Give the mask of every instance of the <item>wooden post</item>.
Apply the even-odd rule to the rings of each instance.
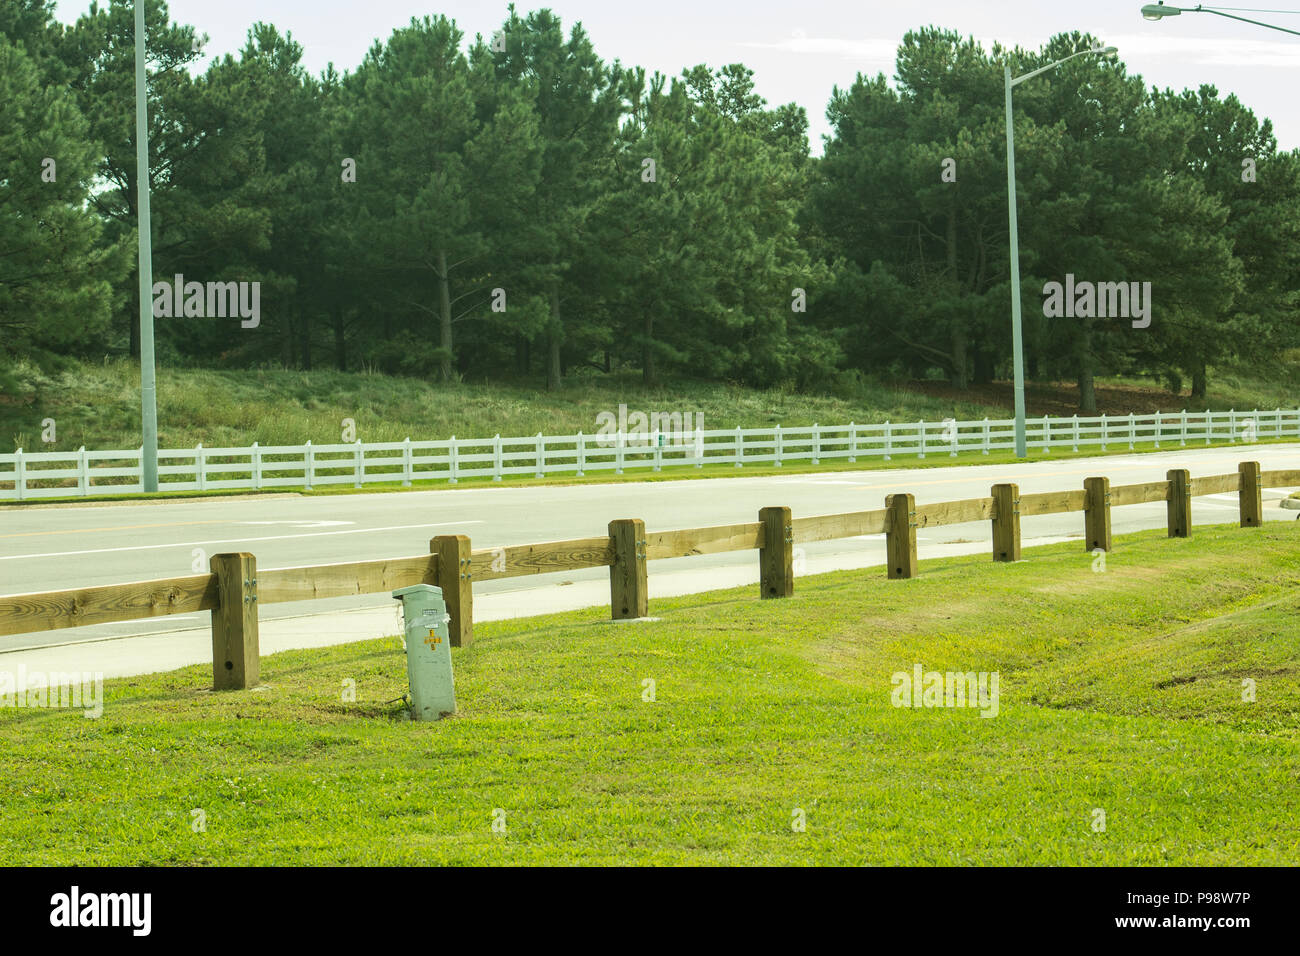
[[[791,509],[787,507],[765,507],[759,511],[759,521],[763,528],[763,544],[760,550],[760,584],[761,598],[791,597],[793,593],[793,534]]]
[[[1020,497],[1018,485],[1013,483],[993,485],[991,492],[994,503],[994,516],[992,520],[992,545],[994,561],[1012,562],[1021,560],[1021,536],[1019,507]]]
[[[910,494],[887,495],[884,503],[888,513],[886,517],[886,528],[888,567],[888,578],[893,579],[913,578],[917,572],[916,525],[914,496]]]
[[[1190,508],[1191,500],[1189,471],[1185,469],[1175,469],[1167,471],[1167,478],[1170,484],[1167,502],[1168,537],[1188,537],[1191,529],[1191,513]]]
[[[210,560],[210,570],[218,579],[219,605],[212,610],[213,690],[242,690],[257,685],[260,675],[260,655],[258,625],[256,563],[254,555],[240,552],[213,555]]]
[[[1085,546],[1087,551],[1091,552],[1099,549],[1106,552],[1112,551],[1112,535],[1109,479],[1105,477],[1089,477],[1084,481],[1085,499]]]
[[[614,550],[614,563],[610,566],[611,608],[613,620],[635,619],[647,616],[648,600],[645,525],[641,519],[617,519],[610,522],[608,527]]]
[[[470,537],[463,535],[435,536],[430,543],[430,551],[437,554],[437,585],[441,590],[450,620],[448,626],[451,647],[467,646],[472,642],[473,626],[473,598],[472,591],[471,546]]]
[[[1239,463],[1240,484],[1239,489],[1240,527],[1259,527],[1263,525],[1262,506],[1261,467],[1258,461],[1248,461]]]

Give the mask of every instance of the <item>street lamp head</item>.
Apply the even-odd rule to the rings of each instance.
[[[1143,6],[1141,12],[1144,19],[1151,21],[1157,21],[1165,17],[1181,15],[1181,9],[1174,7],[1165,7],[1163,0],[1155,4],[1148,4]]]
[[[1097,51],[1099,55],[1106,57],[1114,57],[1118,51],[1116,46],[1107,46]]]

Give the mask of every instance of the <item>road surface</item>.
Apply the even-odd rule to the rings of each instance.
[[[919,503],[985,496],[993,483],[1015,481],[1024,493],[1081,488],[1085,477],[1105,474],[1115,485],[1160,480],[1170,468],[1188,468],[1193,477],[1234,472],[1240,460],[1260,460],[1264,471],[1300,468],[1300,443],[1213,449],[1189,447],[1154,453],[1036,461],[1032,463],[744,477],[716,479],[529,487],[500,486],[318,497],[287,496],[0,509],[0,595],[184,575],[207,568],[207,556],[224,551],[252,551],[262,568],[345,562],[419,554],[436,534],[466,533],[476,548],[603,535],[611,519],[640,517],[650,531],[756,521],[760,506],[788,505],[796,517],[882,508],[886,494],[912,492]],[[271,605],[261,610],[264,653],[282,646],[311,646],[398,632],[395,603],[386,593],[334,600]],[[164,662],[203,660],[208,615],[204,613],[0,638],[0,663],[22,648],[25,661],[40,647],[189,631],[189,650],[176,657],[177,641],[150,640],[100,651],[121,657]],[[488,582],[476,586],[476,620],[509,617],[601,604],[608,600],[608,571],[595,569]],[[650,596],[695,592],[757,582],[757,553],[738,552],[651,562]],[[808,544],[803,557],[804,573],[884,564],[884,535]],[[919,558],[988,551],[990,532],[987,522],[923,529],[918,536]],[[1083,537],[1081,513],[1024,518],[1021,531],[1024,547]],[[1159,502],[1114,509],[1115,534],[1165,526],[1165,505]],[[1236,521],[1236,495],[1201,496],[1192,503],[1194,524]],[[1281,510],[1275,502],[1294,489],[1269,489],[1265,494],[1267,520],[1296,520],[1296,512]],[[372,609],[350,617],[338,612]]]

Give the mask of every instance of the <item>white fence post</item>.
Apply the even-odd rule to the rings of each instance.
[[[1130,413],[1128,420],[1128,431],[1129,449],[1134,450],[1136,424],[1135,413]]]
[[[926,458],[926,444],[925,423],[923,419],[917,423],[919,442],[919,453],[918,457],[922,459]]]
[[[626,436],[624,431],[621,429],[617,432],[615,461],[616,467],[616,474],[623,474],[624,470],[625,456],[625,442]]]
[[[1212,436],[1212,416],[1209,409],[1207,408],[1204,415],[1205,429],[1205,443],[1207,446],[1211,444]]]
[[[892,427],[890,421],[887,420],[885,424],[885,444],[883,460],[891,460],[892,444]]]
[[[653,437],[653,470],[657,472],[661,471],[662,459],[662,432],[656,430]]]
[[[454,434],[450,437],[449,446],[449,483],[458,483],[458,478],[457,476],[458,470],[457,449],[456,438]]]
[[[694,449],[696,461],[695,468],[702,468],[705,455],[705,446],[701,427],[698,422],[699,417],[697,414],[697,420],[694,439]]]
[[[535,470],[535,478],[541,478],[545,477],[545,449],[543,432],[539,431],[536,437]]]
[[[775,463],[776,467],[782,467],[783,461],[783,438],[780,424],[777,424],[774,429],[775,439]]]
[[[404,440],[403,447],[403,487],[410,487],[412,483],[412,478],[413,470],[411,441],[408,435]]]
[[[206,490],[205,461],[205,453],[201,442],[196,445],[195,464],[195,480],[197,490]]]
[[[494,456],[493,469],[493,481],[498,482],[502,481],[502,442],[499,432],[494,438],[493,452]]]
[[[1079,426],[1078,415],[1076,412],[1073,416],[1072,431],[1072,452],[1078,452],[1079,432]]]
[[[737,425],[735,437],[735,468],[743,468],[743,434],[740,426]]]
[[[89,480],[88,466],[85,446],[83,444],[78,451],[78,491],[81,496],[85,496],[88,492]]]
[[[1043,425],[1043,449],[1045,454],[1050,455],[1050,431],[1049,416],[1045,414],[1042,421]]]
[[[1229,424],[1230,440],[1233,444],[1237,442],[1237,430],[1236,426],[1237,422],[1235,409],[1230,409],[1229,416]]]
[[[848,460],[851,464],[857,461],[857,441],[856,426],[854,422],[850,422],[849,427],[850,447]]]
[[[314,451],[311,440],[306,441],[304,456],[304,468],[305,490],[312,490],[314,478]]]
[[[354,487],[361,488],[364,481],[364,448],[361,440],[356,441],[354,476]]]
[[[1155,448],[1159,448],[1163,425],[1163,413],[1158,410],[1154,417],[1154,430]]]
[[[577,465],[576,476],[580,477],[584,475],[585,459],[585,439],[582,431],[579,431],[577,438],[577,450],[576,448]]]
[[[25,465],[23,457],[23,450],[21,447],[16,450],[15,457],[15,490],[17,500],[21,501],[25,499],[26,493]]]
[[[1101,413],[1101,450],[1103,451],[1107,450],[1108,428],[1107,420],[1105,413]]]
[[[812,464],[820,464],[821,442],[819,424],[815,422],[813,428],[813,443],[814,441]]]
[[[983,418],[982,443],[982,455],[988,455],[990,451],[990,425],[988,417]]]
[[[251,465],[253,485],[253,490],[260,490],[261,484],[261,454],[259,443],[255,441],[252,446],[251,451]]]
[[[1186,446],[1187,430],[1187,413],[1185,407],[1180,414],[1180,446]]]

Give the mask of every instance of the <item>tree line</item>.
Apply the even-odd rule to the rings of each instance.
[[[861,375],[944,378],[961,388],[1010,376],[1010,307],[1003,65],[1018,75],[1094,45],[1088,34],[1058,35],[1038,51],[982,46],[935,26],[909,31],[899,46],[894,81],[862,75],[831,91],[823,155],[811,154],[804,108],[766,104],[745,65],[693,66],[674,78],[600,58],[589,34],[544,9],[521,15],[512,4],[498,31],[469,38],[449,17],[423,16],[374,43],[355,70],[307,72],[301,46],[270,23],[254,23],[241,50],[192,73],[206,38],[155,1],[146,3],[154,280],[260,283],[260,322],[175,315],[155,322],[160,361],[229,367],[370,368],[450,382],[544,380],[551,389],[584,370],[816,389]],[[1152,375],[1202,398],[1212,366],[1267,363],[1295,339],[1300,238],[1300,154],[1278,150],[1270,122],[1209,85],[1194,91],[1150,90],[1120,62],[1087,55],[1017,88],[1015,112],[1026,367],[1030,380],[1078,382],[1081,410],[1093,410],[1096,375]],[[0,356],[43,364],[138,351],[133,4],[126,0],[93,6],[70,27],[55,22],[49,0],[7,0],[0,15]],[[1070,276],[1092,283],[1149,283],[1152,320],[1145,329],[1114,315],[1044,315],[1043,287]]]

